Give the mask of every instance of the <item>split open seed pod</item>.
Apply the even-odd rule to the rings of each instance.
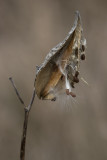
[[[83,32],[80,15],[78,11],[76,11],[75,15],[75,19],[74,24],[67,36],[64,40],[55,47],[49,52],[41,66],[37,68],[36,76],[34,85],[36,90],[36,95],[37,93],[38,98],[42,99],[55,100],[58,96],[59,95],[63,93],[67,93],[67,95],[71,95],[71,96],[75,97],[73,93],[72,92],[72,88],[74,88],[74,84],[79,82],[78,76],[77,75],[77,71],[79,76],[80,63],[81,59],[81,55],[85,54],[86,43],[86,39],[84,38],[83,37]]]

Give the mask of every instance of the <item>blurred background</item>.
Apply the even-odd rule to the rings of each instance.
[[[36,96],[34,104],[30,113],[27,136],[26,153],[26,160],[73,160],[107,160],[107,83],[106,77],[107,73],[107,64],[106,60],[107,56],[107,0],[65,0],[20,0],[0,0],[0,159],[5,160],[9,159],[14,160],[19,160],[20,143],[21,139],[24,116],[23,106],[20,103],[8,79],[11,75],[12,76],[21,95],[26,104],[28,104],[31,97],[35,76],[35,67],[43,62],[45,57],[51,48],[63,40],[72,27],[74,20],[74,11],[79,9],[82,19],[84,34],[87,40],[86,60],[81,65],[81,76],[90,84],[88,85],[81,81],[73,91],[78,95],[75,100],[69,97],[61,98],[55,102],[39,100]]]

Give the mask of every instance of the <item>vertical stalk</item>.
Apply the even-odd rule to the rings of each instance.
[[[27,128],[28,120],[29,112],[26,108],[25,111],[24,120],[23,129],[23,130],[21,142],[20,155],[20,160],[24,160],[25,158],[25,150],[26,140]]]

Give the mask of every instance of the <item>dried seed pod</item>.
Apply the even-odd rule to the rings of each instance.
[[[80,66],[80,59],[84,59],[83,55],[82,58],[80,55],[83,49],[84,50],[85,49],[83,46],[81,50],[81,46],[86,44],[86,40],[83,37],[82,33],[83,31],[81,22],[81,18],[79,13],[77,10],[76,14],[75,21],[73,26],[65,39],[52,49],[46,57],[44,61],[40,67],[37,71],[34,85],[36,90],[36,93],[38,97],[39,98],[45,100],[43,99],[48,99],[54,101],[57,95],[63,92],[65,92],[65,87],[66,89],[66,94],[69,95],[69,94],[73,97],[77,96],[76,95],[68,91],[71,91],[71,88],[74,88],[74,82],[78,83],[79,81],[78,77],[78,73],[77,71],[75,74],[75,69],[78,71]],[[66,68],[67,64],[70,67]]]

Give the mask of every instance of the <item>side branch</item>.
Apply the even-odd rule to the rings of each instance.
[[[31,100],[29,105],[27,106],[26,106],[19,93],[14,82],[12,78],[10,76],[9,80],[10,80],[15,91],[17,96],[20,101],[24,106],[25,116],[24,114],[24,119],[23,130],[21,142],[20,153],[20,160],[25,160],[25,153],[26,139],[27,129],[28,121],[29,113],[33,104],[36,92],[35,93],[35,89],[34,87],[33,92]]]
[[[30,113],[30,111],[34,101],[35,96],[36,94],[35,89],[34,87],[32,97],[30,103],[27,108]]]
[[[10,80],[15,91],[17,96],[20,101],[24,106],[26,108],[25,104],[21,97],[19,93],[13,80],[11,76],[9,79]]]

